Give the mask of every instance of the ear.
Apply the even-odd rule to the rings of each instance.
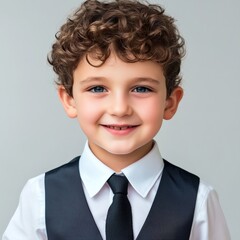
[[[77,112],[74,99],[67,93],[65,88],[63,86],[59,86],[58,89],[58,95],[61,102],[63,106],[66,113],[67,113],[68,117],[73,118],[77,117]]]
[[[166,102],[166,106],[164,112],[164,118],[165,120],[169,120],[173,117],[177,110],[179,104],[183,96],[183,89],[180,87],[176,87],[171,94],[167,99]]]

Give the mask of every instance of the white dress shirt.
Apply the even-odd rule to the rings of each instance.
[[[128,196],[132,209],[134,239],[136,239],[140,231],[149,212],[158,188],[161,178],[164,164],[156,143],[148,154],[138,161],[122,170],[121,174],[125,175],[129,181]],[[21,194],[18,207],[9,224],[3,236],[2,240],[47,240],[45,221],[45,202],[44,173],[28,181]],[[112,201],[113,194],[106,181],[115,172],[97,159],[86,144],[81,159],[79,166],[80,174],[82,179],[84,192],[90,209],[101,234],[104,240],[106,239],[105,234],[105,224],[107,211]],[[190,240],[230,240],[230,236],[219,202],[216,192],[212,187],[200,181],[191,233]]]

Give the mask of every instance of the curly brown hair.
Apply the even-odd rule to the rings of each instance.
[[[69,95],[72,96],[73,74],[80,60],[85,56],[88,61],[88,55],[92,53],[104,64],[113,49],[121,60],[128,62],[146,61],[150,60],[161,64],[166,79],[167,95],[169,96],[173,90],[179,85],[181,81],[180,70],[181,60],[185,53],[184,41],[174,23],[174,19],[164,13],[164,9],[158,5],[143,3],[133,0],[118,0],[108,1],[86,0],[80,7],[67,21],[56,35],[56,42],[52,45],[52,50],[48,57],[49,62],[58,76],[56,83],[59,85],[63,85]]]

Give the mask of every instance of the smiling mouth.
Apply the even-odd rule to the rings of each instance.
[[[134,125],[130,126],[122,126],[108,125],[102,125],[105,127],[111,129],[120,131],[123,130],[127,130],[128,129],[138,127]]]

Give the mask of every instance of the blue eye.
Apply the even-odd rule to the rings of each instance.
[[[140,86],[133,89],[134,92],[142,93],[151,92],[152,90],[148,88],[143,86]]]
[[[106,91],[106,89],[104,87],[100,86],[96,86],[91,88],[90,87],[89,91],[95,93],[101,93]]]

